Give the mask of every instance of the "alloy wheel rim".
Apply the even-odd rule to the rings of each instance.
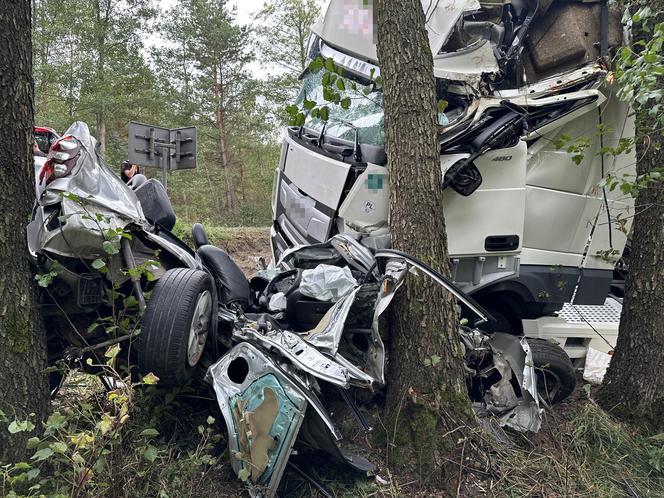
[[[210,292],[206,290],[199,294],[192,318],[190,328],[187,353],[187,361],[190,367],[196,366],[202,355],[207,337],[209,328],[212,305],[212,300]]]

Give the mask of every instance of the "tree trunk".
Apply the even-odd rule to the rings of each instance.
[[[32,46],[31,35],[31,0],[7,0],[0,3],[0,68],[0,173],[0,295],[0,408],[10,420],[28,418],[30,413],[34,413],[33,424],[44,419],[48,408],[48,383],[44,370],[46,366],[46,342],[35,297],[25,235],[25,227],[30,218],[34,190],[33,157],[31,151],[33,116]],[[3,425],[0,429],[0,460],[14,460],[25,456],[25,432],[12,437]]]
[[[231,215],[235,215],[237,211],[237,195],[235,181],[233,175],[231,161],[229,160],[228,147],[226,138],[223,99],[223,84],[221,70],[215,67],[215,81],[214,90],[216,106],[216,125],[219,135],[219,151],[226,189],[226,209]]]
[[[376,4],[377,48],[384,88],[386,147],[389,168],[390,202],[390,229],[394,248],[416,256],[449,276],[449,267],[443,208],[442,176],[436,129],[436,107],[432,57],[425,28],[425,19],[420,0],[377,0]],[[391,458],[408,465],[429,485],[445,488],[447,480],[440,455],[455,448],[459,433],[444,438],[442,434],[461,426],[472,425],[474,420],[465,384],[462,354],[457,333],[458,323],[453,296],[424,276],[416,277],[411,275],[394,308],[389,359],[387,406],[390,438]]]
[[[638,193],[635,203],[635,210],[629,267],[618,337],[615,352],[598,395],[598,401],[604,409],[623,420],[647,424],[657,430],[664,430],[664,377],[661,373],[664,369],[664,258],[664,185],[660,179],[652,182]],[[643,106],[637,113],[636,124],[637,148],[637,175],[644,175],[664,166],[664,137],[654,117],[648,116],[649,106]],[[664,22],[664,0],[651,1],[652,10],[660,13],[656,22]],[[637,39],[651,36],[647,33],[635,33]]]
[[[106,117],[103,110],[99,112],[97,119],[97,138],[99,145],[99,152],[102,156],[105,154],[106,146]]]

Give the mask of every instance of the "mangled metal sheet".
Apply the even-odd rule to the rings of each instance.
[[[44,191],[40,184],[37,192],[42,192],[35,220],[30,226],[31,236],[37,249],[62,256],[78,258],[83,255],[87,258],[93,259],[107,255],[102,245],[106,239],[101,231],[126,227],[130,223],[141,225],[147,224],[139,201],[135,194],[106,164],[96,150],[97,142],[90,134],[87,125],[82,122],[75,122],[63,135],[75,138],[81,145],[79,156],[71,172],[67,176],[52,180]]]
[[[498,363],[504,362],[502,371],[503,379],[513,374],[517,380],[521,393],[521,397],[517,399],[515,392],[513,399],[515,404],[505,411],[509,406],[503,406],[503,410],[495,410],[500,416],[501,425],[510,427],[521,432],[529,431],[538,432],[541,426],[541,419],[543,411],[539,404],[539,396],[537,390],[537,380],[531,351],[526,338],[502,333],[495,333],[489,342],[494,352],[494,356],[499,358]],[[492,393],[493,397],[486,403],[493,408],[500,408],[500,403],[505,401],[505,393],[512,389],[508,382],[499,382],[502,389],[500,393]],[[509,373],[505,372],[509,366]]]
[[[369,462],[348,454],[337,443],[341,436],[320,398],[336,391],[348,405],[360,425],[367,431],[370,427],[350,395],[350,388],[376,389],[384,386],[385,350],[380,329],[381,317],[388,309],[396,293],[411,272],[421,272],[451,292],[483,321],[491,318],[483,309],[430,266],[406,254],[387,250],[379,251],[375,256],[362,250],[352,251],[353,245],[340,235],[335,242],[295,249],[285,258],[296,268],[290,272],[297,274],[299,265],[305,268],[315,268],[324,259],[326,265],[336,262],[339,268],[350,266],[356,269],[357,284],[354,289],[329,308],[316,327],[301,334],[288,330],[288,324],[266,314],[238,317],[233,333],[236,346],[208,370],[208,378],[212,382],[229,431],[229,443],[234,471],[248,483],[251,493],[272,496],[295,443],[311,450],[325,451],[331,457],[360,469],[371,469]],[[480,360],[474,375],[479,379],[486,379],[489,372],[497,372],[481,399],[474,402],[478,414],[493,415],[503,425],[519,431],[538,431],[540,426],[542,410],[539,405],[533,358],[525,338],[497,333],[490,336],[477,329],[462,328],[459,333],[470,338],[464,342],[467,359],[474,356]],[[475,370],[467,366],[468,375]],[[301,426],[305,430],[298,439]],[[275,440],[277,432],[283,435]]]
[[[261,488],[265,490],[264,496],[270,497],[275,495],[303,419],[307,404],[306,398],[299,388],[282,373],[272,366],[272,362],[258,350],[249,344],[241,343],[208,370],[208,377],[213,385],[229,433],[229,457],[234,470],[248,485],[255,497]]]

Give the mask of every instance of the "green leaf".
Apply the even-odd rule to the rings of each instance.
[[[319,56],[318,56],[313,60],[312,60],[308,67],[310,71],[314,72],[315,73],[319,71],[323,68],[324,64],[324,60]]]
[[[81,202],[81,198],[75,194],[74,194],[70,192],[65,192],[61,195],[65,198],[74,202],[79,203]]]
[[[26,444],[26,448],[29,449],[33,449],[37,447],[41,442],[41,440],[37,437],[32,437],[27,440]]]
[[[329,119],[329,108],[326,106],[324,106],[320,108],[320,118],[321,120],[326,121]]]
[[[157,376],[150,372],[142,378],[142,383],[148,385],[153,385],[158,383],[159,379]]]
[[[303,105],[304,109],[308,110],[312,110],[316,105],[316,102],[314,101],[309,100],[305,99]]]
[[[340,105],[343,109],[347,109],[350,107],[351,103],[351,101],[350,97],[345,97],[340,101]]]
[[[447,101],[444,99],[440,99],[437,103],[437,109],[438,113],[442,113],[443,112],[447,109],[448,105],[448,101]]]
[[[54,430],[60,429],[66,426],[67,422],[66,416],[57,411],[51,414],[48,418],[46,423],[46,427],[50,429],[56,429]]]
[[[441,357],[437,355],[432,355],[431,360],[432,367],[433,366],[435,366],[441,363]]]
[[[324,64],[325,69],[331,72],[334,72],[335,70],[335,66],[334,62],[332,58],[326,58]]]
[[[345,91],[346,87],[345,86],[344,80],[341,78],[339,78],[336,82],[336,84],[337,88],[341,91]]]
[[[43,448],[37,451],[31,458],[32,460],[41,461],[45,460],[52,456],[54,454],[53,450],[49,447],[45,448]]]
[[[61,441],[56,442],[49,445],[49,448],[53,450],[53,452],[63,454],[67,451],[67,444]]]
[[[11,434],[15,434],[21,432],[28,432],[32,431],[35,427],[33,423],[28,420],[20,421],[14,420],[8,425],[8,430]]]
[[[140,436],[149,437],[155,437],[159,435],[159,433],[156,429],[152,428],[148,428],[141,431]]]
[[[120,249],[120,243],[119,239],[114,239],[112,240],[105,240],[102,244],[102,246],[105,252],[110,255],[114,255],[119,253]]]
[[[250,471],[248,469],[244,468],[240,470],[238,474],[238,478],[244,482],[245,482],[249,479],[250,475]]]
[[[153,463],[156,459],[158,455],[158,449],[152,445],[148,445],[146,449],[145,449],[143,453],[143,457],[150,462]]]
[[[91,264],[91,265],[93,268],[98,270],[106,266],[106,264],[103,260],[99,259],[95,259]]]
[[[215,418],[211,416],[208,416],[206,420],[207,424],[210,425],[214,424],[215,422]]]
[[[26,473],[26,476],[28,480],[32,480],[36,478],[40,473],[40,469],[38,468],[33,468]]]
[[[105,357],[112,359],[116,357],[120,351],[120,344],[116,344],[112,346],[108,348],[108,349],[105,353]]]

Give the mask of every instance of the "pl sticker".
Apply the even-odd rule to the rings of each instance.
[[[366,200],[363,206],[364,213],[370,213],[374,211],[375,211],[376,207],[374,203],[370,201]]]

